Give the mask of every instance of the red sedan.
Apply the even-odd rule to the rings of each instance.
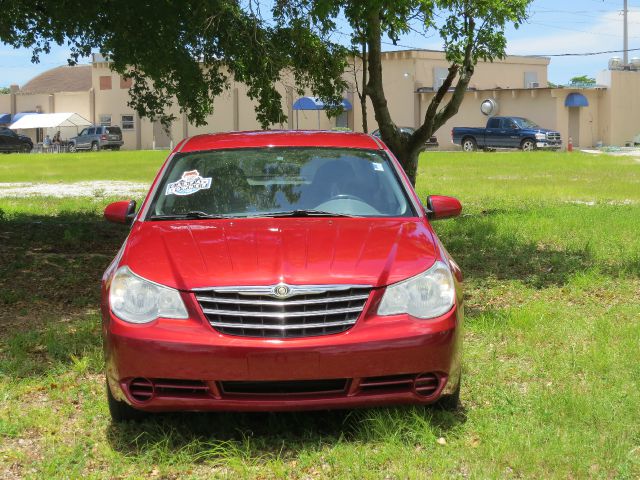
[[[460,385],[460,330],[463,318],[460,270],[441,244],[428,221],[460,215],[461,205],[452,197],[430,196],[424,207],[396,159],[383,143],[370,135],[336,132],[244,132],[195,136],[181,141],[164,163],[139,211],[134,201],[117,202],[105,208],[106,219],[132,225],[129,236],[103,276],[101,305],[109,407],[114,421],[138,418],[144,412],[179,411],[267,411],[363,407],[396,404],[428,404],[436,402],[455,408],[458,404]]]

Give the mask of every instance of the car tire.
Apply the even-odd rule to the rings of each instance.
[[[530,139],[526,139],[522,141],[521,146],[521,150],[526,152],[527,151],[532,151],[536,149],[536,145],[534,141]]]
[[[68,152],[73,153],[75,153],[77,151],[75,143],[69,143],[68,146]]]
[[[108,383],[106,381],[106,391],[109,410],[113,423],[120,423],[129,421],[133,421],[135,422],[140,421],[148,417],[148,413],[134,408],[124,402],[119,401],[114,398]]]
[[[460,399],[460,394],[462,379],[462,374],[460,374],[457,387],[455,391],[449,394],[443,395],[438,399],[434,405],[437,409],[448,411],[456,411],[460,408],[461,404]]]
[[[26,145],[25,146],[24,145],[20,151],[23,153],[30,153],[32,149],[32,146]]]
[[[120,147],[118,146],[116,146],[111,149],[114,151],[119,151],[120,149]]]
[[[473,137],[466,137],[461,141],[462,149],[466,152],[473,152],[477,150],[477,143]]]
[[[91,150],[95,152],[99,151],[100,149],[100,148],[97,142],[93,142],[91,145]]]

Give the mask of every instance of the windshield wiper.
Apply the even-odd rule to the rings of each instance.
[[[222,219],[233,218],[227,215],[217,214],[212,214],[201,211],[190,211],[182,214],[160,215],[152,215],[148,218],[151,220],[170,220],[193,219]]]
[[[269,212],[252,215],[254,217],[354,217],[354,215],[343,214],[339,213],[312,209],[295,209],[297,210],[274,212]]]

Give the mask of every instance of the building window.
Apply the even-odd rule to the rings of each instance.
[[[132,85],[132,79],[130,78],[125,78],[121,76],[120,77],[120,89],[130,89]]]
[[[134,124],[134,115],[122,115],[121,120],[122,118],[121,126],[123,131],[124,130],[133,130],[135,125]]]
[[[528,89],[535,88],[539,88],[540,86],[538,79],[538,76],[537,72],[524,72],[524,87]]]
[[[111,90],[112,88],[112,78],[109,74],[109,76],[100,76],[99,80],[100,86],[100,90]]]
[[[100,126],[111,126],[111,121],[112,117],[111,114],[101,114],[100,117],[100,123],[99,121]]]

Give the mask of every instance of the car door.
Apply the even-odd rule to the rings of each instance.
[[[519,136],[519,128],[513,120],[509,118],[505,118],[503,121],[503,138],[504,146],[507,147],[514,148],[519,147],[520,143]]]
[[[2,152],[6,151],[7,144],[5,140],[6,134],[6,130],[8,130],[4,128],[0,128],[0,152]]]
[[[77,143],[77,147],[83,149],[89,148],[90,144],[89,143],[89,136],[92,135],[95,130],[95,128],[85,128],[80,134],[78,137]]]
[[[501,126],[502,118],[496,117],[490,118],[487,122],[487,126],[485,130],[485,146],[490,147],[498,147],[502,146],[501,130]]]
[[[4,151],[11,151],[16,152],[21,150],[22,143],[20,139],[16,133],[10,129],[6,129],[6,130],[2,132],[3,138],[4,147]]]

